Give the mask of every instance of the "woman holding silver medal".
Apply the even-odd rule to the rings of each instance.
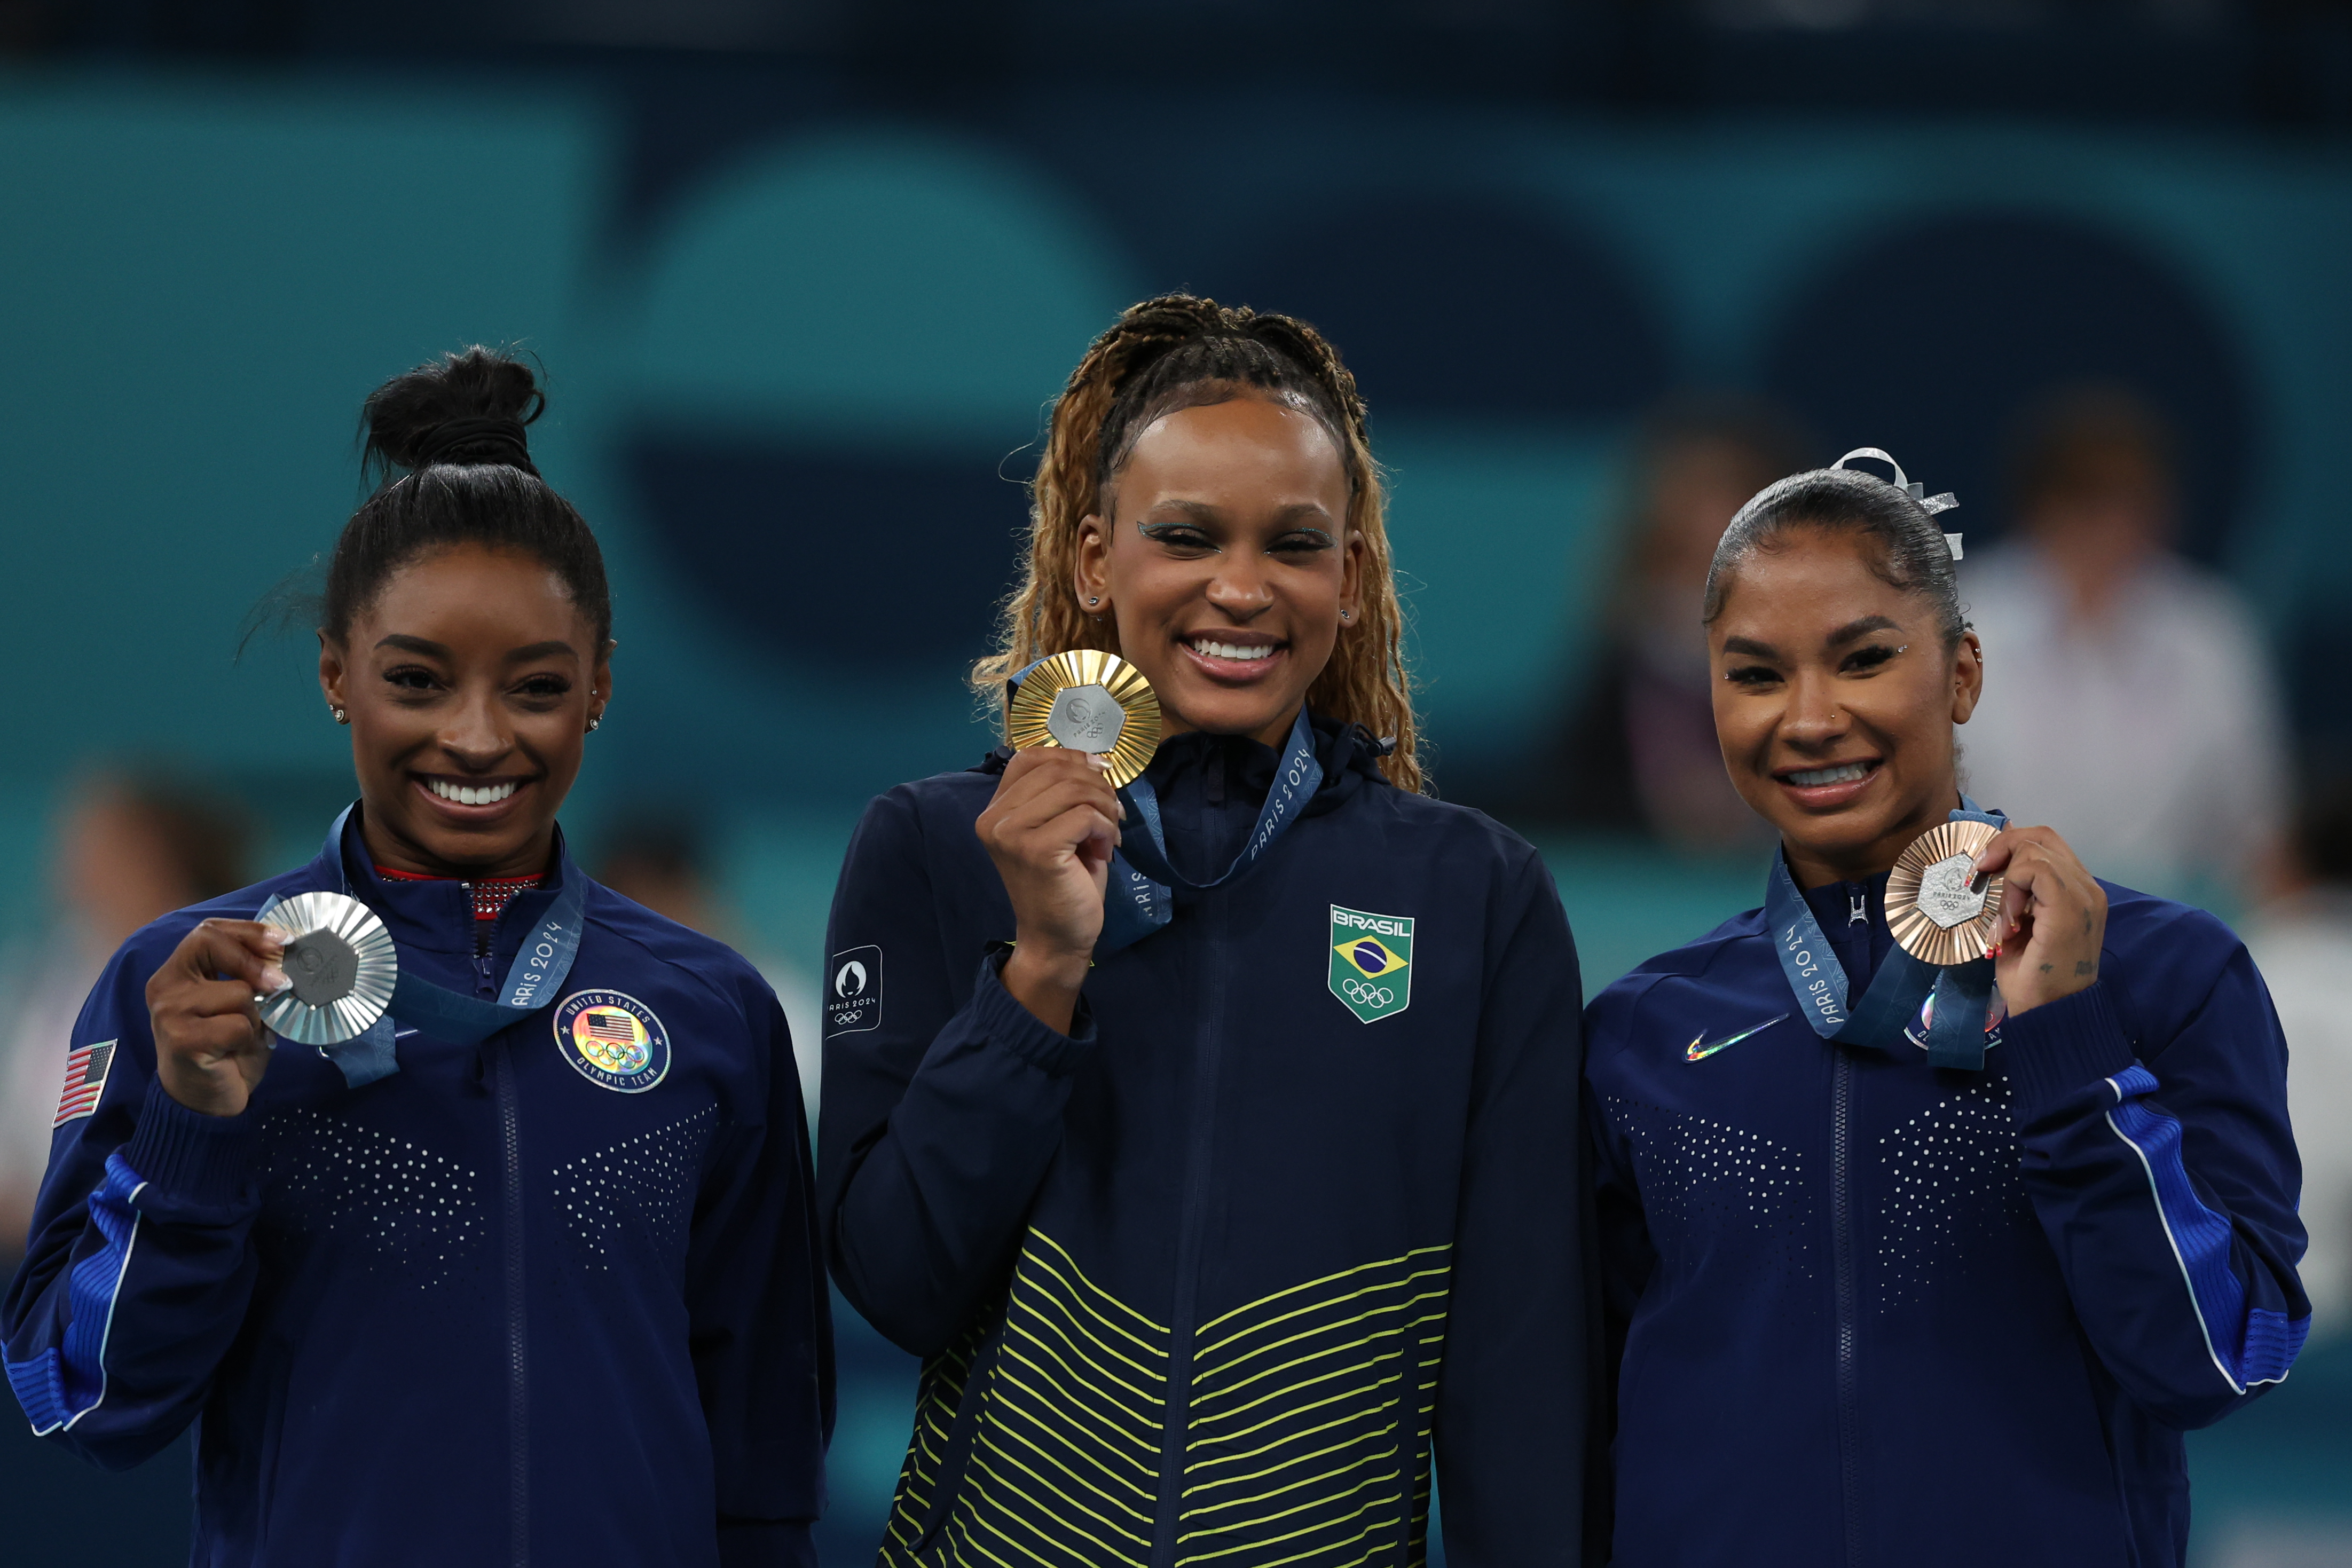
[[[1579,1562],[1586,1393],[1575,1117],[1580,991],[1574,949],[1551,880],[1531,848],[1492,821],[1420,794],[1412,711],[1397,660],[1399,610],[1360,399],[1330,347],[1300,322],[1176,295],[1134,307],[1091,349],[1057,402],[1035,486],[1030,561],[986,689],[1011,687],[1007,747],[975,769],[901,786],[875,801],[856,833],[835,895],[819,1197],[835,1280],[867,1320],[926,1364],[908,1448],[883,1563],[1405,1564],[1422,1559],[1433,1445],[1450,1563],[1464,1568]]]
[[[597,541],[531,462],[525,428],[542,402],[526,366],[478,348],[391,381],[368,400],[369,455],[393,471],[341,530],[319,609],[320,684],[332,721],[349,726],[361,792],[311,864],[149,925],[117,954],[82,1011],[27,1256],[5,1307],[5,1372],[37,1433],[110,1469],[146,1459],[197,1420],[194,1560],[205,1563],[811,1565],[831,1404],[828,1312],[809,1200],[810,1158],[787,1029],[772,993],[742,958],[589,881],[567,855],[555,817],[611,697],[611,602]]]
[[[1943,497],[1845,466],[1873,449],[1766,488],[1734,517],[1716,554],[1704,604],[1722,751],[1735,787],[1782,835],[1762,906],[1611,985],[1590,1007],[1587,1119],[1595,1144],[1615,1384],[1614,1561],[1620,1564],[2150,1564],[2184,1559],[2189,1511],[2181,1430],[2215,1422],[2286,1375],[2309,1321],[2294,1267],[2304,1247],[2284,1095],[2285,1046],[2259,974],[2233,935],[2204,913],[2097,881],[2051,827],[2010,825],[1960,792],[1955,733],[1984,692],[1985,653],[1962,618]]]

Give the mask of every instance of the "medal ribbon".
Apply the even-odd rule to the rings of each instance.
[[[1826,1040],[1903,1056],[1898,1045],[1911,1042],[1906,1027],[1931,994],[1935,999],[1927,1045],[1930,1065],[1981,1071],[1985,1051],[1984,1027],[1994,970],[1990,957],[1938,969],[1895,946],[1858,1003],[1849,1005],[1850,983],[1826,936],[1788,871],[1784,852],[1775,851],[1764,908],[1783,971],[1815,1033]],[[2006,826],[2006,818],[1984,811],[1964,794],[1961,809],[1949,813],[1949,819]]]
[[[1297,820],[1304,805],[1319,789],[1324,772],[1314,748],[1314,736],[1303,703],[1286,740],[1286,752],[1247,841],[1227,870],[1209,881],[1196,882],[1176,872],[1168,855],[1164,827],[1155,790],[1147,778],[1138,777],[1121,793],[1144,832],[1143,841],[1129,841],[1114,855],[1106,896],[1106,924],[1096,952],[1103,956],[1131,945],[1169,924],[1172,918],[1172,887],[1180,885],[1197,890],[1214,888],[1246,873]]]
[[[551,1002],[575,959],[583,925],[584,878],[572,875],[531,937],[524,944],[508,971],[499,1002],[462,994],[425,979],[405,964],[401,965],[388,1009],[366,1031],[351,1040],[320,1048],[354,1089],[398,1071],[394,1019],[460,1045],[473,1045],[538,1011]],[[326,859],[334,870],[334,892],[351,896],[341,850],[345,829],[353,808],[347,807],[331,824],[326,841]],[[265,914],[279,901],[274,898],[258,913]]]

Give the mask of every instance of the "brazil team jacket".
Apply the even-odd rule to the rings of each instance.
[[[157,1082],[144,983],[201,918],[251,918],[268,896],[338,886],[326,857],[297,872],[158,921],[127,942],[99,981],[72,1035],[73,1066],[26,1261],[5,1303],[5,1372],[36,1431],[110,1469],[138,1464],[196,1421],[195,1563],[213,1566],[810,1564],[831,1406],[828,1308],[815,1249],[807,1141],[784,1018],[755,970],[725,948],[591,883],[578,955],[555,1004],[469,1048],[402,1030],[397,1073],[355,1090],[315,1049],[280,1042],[246,1113],[216,1119],[181,1107]],[[352,829],[341,849],[351,891],[385,920],[404,965],[449,989],[485,997],[558,896],[551,888],[516,897],[478,960],[467,892],[455,882],[385,882],[368,864]],[[630,1013],[643,1065],[597,1079],[570,1030],[584,999]],[[583,874],[560,855],[559,887]]]
[[[2285,1375],[2309,1321],[2297,1277],[2299,1173],[2284,1102],[2285,1045],[2259,973],[2229,929],[2196,910],[2113,886],[2099,978],[2087,989],[1996,1023],[1982,1073],[1929,1068],[1922,1046],[1893,1054],[1824,1041],[1801,1015],[1759,910],[1640,967],[1591,1006],[1588,1116],[1596,1134],[1614,1330],[1624,1337],[1616,1396],[1616,1563],[1623,1567],[1779,1564],[2152,1568],[2183,1561],[2189,1510],[2181,1431],[2214,1422]],[[1879,878],[1806,894],[1856,996],[1890,948]]]
[[[833,910],[819,1196],[835,1278],[847,1298],[891,1341],[927,1358],[883,1563],[1104,1568],[1184,1563],[1399,1564],[1421,1562],[1433,1439],[1454,1568],[1532,1568],[1576,1562],[1587,1363],[1577,1209],[1578,966],[1554,885],[1531,848],[1483,816],[1387,786],[1356,731],[1317,725],[1326,781],[1293,826],[1245,874],[1204,893],[1178,892],[1172,925],[1095,963],[1071,1036],[1044,1027],[1003,988],[990,945],[1014,936],[1008,896],[974,830],[1002,763],[900,787],[874,801],[855,837]],[[1152,764],[1175,864],[1206,882],[1238,852],[1274,778],[1275,754],[1245,737],[1173,737]]]

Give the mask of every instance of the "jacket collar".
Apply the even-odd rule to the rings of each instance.
[[[462,881],[391,881],[377,875],[361,833],[362,805],[355,802],[343,821],[341,834],[326,843],[306,869],[306,880],[320,890],[344,890],[376,913],[400,947],[473,957],[475,925],[470,895]],[[510,933],[533,929],[564,888],[583,874],[572,861],[561,826],[555,828],[551,873],[542,886],[518,894],[495,924],[494,953],[509,947]]]

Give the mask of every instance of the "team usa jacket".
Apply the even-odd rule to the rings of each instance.
[[[1202,893],[1179,890],[1171,925],[1095,963],[1070,1036],[1043,1026],[1003,988],[991,946],[1014,935],[1010,901],[974,830],[1003,763],[899,787],[872,803],[853,841],[833,911],[819,1198],[835,1282],[881,1333],[925,1360],[909,1448],[880,1556],[886,1565],[1412,1564],[1422,1561],[1433,1440],[1453,1568],[1530,1568],[1575,1563],[1588,1361],[1577,1211],[1578,965],[1552,880],[1530,847],[1485,817],[1388,786],[1360,731],[1317,724],[1324,781],[1290,829],[1243,875]],[[1151,768],[1177,868],[1207,882],[1234,858],[1274,781],[1275,753],[1249,739],[1184,733],[1163,745]]]
[[[577,956],[553,1003],[469,1048],[403,1030],[397,1072],[355,1090],[317,1050],[281,1041],[245,1113],[215,1119],[179,1106],[157,1082],[144,983],[203,917],[251,918],[268,896],[341,885],[325,854],[307,867],[155,923],[130,940],[103,974],[75,1028],[70,1081],[25,1263],[5,1303],[5,1372],[36,1432],[110,1469],[140,1463],[196,1423],[194,1563],[204,1565],[742,1565],[809,1564],[832,1407],[828,1308],[815,1248],[808,1145],[786,1025],[771,990],[730,950],[590,883]],[[387,882],[370,868],[352,828],[338,848],[350,891],[384,919],[405,966],[449,989],[484,997],[579,870],[561,852],[553,884],[514,898],[478,959],[467,891],[457,882]]]
[[[2218,1420],[2285,1376],[2309,1322],[2294,1268],[2304,1244],[2284,1092],[2286,1049],[2261,977],[2234,935],[2203,912],[2105,883],[2110,903],[2099,977],[2089,988],[1995,1024],[1982,1073],[1928,1067],[1923,1046],[1893,1054],[1822,1040],[1801,1014],[1759,910],[1645,965],[1602,992],[1589,1009],[1589,1116],[1597,1145],[1612,1328],[1623,1345],[1615,1400],[1615,1562],[1623,1568],[1752,1564],[2155,1568],[2184,1560],[2189,1510],[2181,1432]],[[1880,877],[1805,894],[1857,997],[1890,949]]]

